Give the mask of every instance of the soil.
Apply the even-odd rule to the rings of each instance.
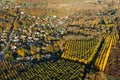
[[[116,47],[113,47],[111,50],[111,51],[108,61],[105,72],[106,73],[109,75],[113,76],[117,78],[120,78],[120,48]]]

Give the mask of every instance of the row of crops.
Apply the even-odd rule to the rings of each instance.
[[[105,67],[107,63],[108,59],[111,49],[111,48],[114,43],[115,45],[118,38],[118,34],[117,34],[112,33],[107,35],[103,38],[104,40],[100,49],[97,54],[98,54],[98,57],[97,57],[95,62],[94,65],[98,70],[103,71],[105,70]]]
[[[90,62],[93,58],[97,51],[101,43],[101,39],[88,39],[84,40],[72,40],[66,41],[65,45],[64,46],[64,51],[62,55],[62,58],[68,59],[81,62],[86,64]]]
[[[61,80],[59,79],[66,80],[82,80],[82,79],[84,75],[84,73],[85,65],[82,65],[82,64],[71,61],[66,60],[62,59],[59,60],[54,62],[53,61],[41,62],[37,64],[32,65],[20,63],[16,62],[17,63],[11,63],[5,60],[1,61],[0,62],[0,79],[3,80],[30,80],[36,79],[36,80],[40,79],[38,80]]]
[[[113,32],[110,33],[101,35],[101,38],[97,39],[96,37],[96,39],[76,40],[70,40],[66,41],[65,45],[64,46],[64,51],[62,55],[62,58],[71,60],[76,61],[78,61],[85,64],[89,64],[89,63],[94,66],[97,70],[104,71],[105,69],[105,65],[106,67],[107,62],[111,49],[112,45],[115,44],[118,38],[118,34],[116,34]]]
[[[96,59],[94,66],[101,71],[104,71],[105,67],[107,63],[107,62],[110,52],[112,45],[112,39],[110,35],[107,35],[103,41],[102,45],[98,53],[98,57]]]

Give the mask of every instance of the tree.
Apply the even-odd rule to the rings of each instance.
[[[33,55],[37,53],[37,47],[35,46],[30,46],[30,53]]]
[[[24,57],[25,56],[24,49],[18,49],[17,52],[18,55]]]
[[[14,58],[11,51],[6,51],[5,56],[5,58],[9,60],[9,61],[13,61],[14,59]]]

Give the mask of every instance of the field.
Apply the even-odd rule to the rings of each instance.
[[[55,0],[57,1],[51,0],[15,0],[11,2],[7,1],[1,1],[0,4],[0,79],[5,80],[24,80],[22,79],[29,80],[39,80],[37,79],[44,80],[109,80],[113,80],[114,77],[119,80],[120,75],[119,74],[120,70],[119,66],[120,58],[119,54],[120,50],[119,51],[120,43],[120,15],[119,0],[114,1],[112,0]]]
[[[100,41],[95,39],[89,39],[87,40],[76,40],[66,41],[65,45],[64,46],[64,51],[62,55],[62,58],[68,59],[76,61],[82,62],[86,64],[90,62],[93,58],[96,53],[95,53],[94,49],[98,47],[95,45],[100,44]]]
[[[17,62],[11,63],[5,60],[6,61],[0,61],[0,68],[1,66],[0,70],[1,76],[0,74],[0,79],[16,79],[14,80],[21,79],[48,79],[46,80],[51,79],[77,79],[82,80],[82,79],[84,76],[84,72],[85,66],[79,63],[71,62],[72,61],[68,61],[61,59],[63,60],[53,61],[43,62],[32,65],[28,64],[19,63]]]
[[[110,75],[112,75],[119,78],[120,74],[119,76],[120,70],[118,66],[120,65],[120,53],[119,55],[120,49],[116,47],[114,47],[111,49],[111,53],[109,58],[108,61],[105,72],[109,74]]]

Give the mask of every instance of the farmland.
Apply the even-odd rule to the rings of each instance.
[[[29,64],[25,65],[27,64],[19,63],[20,64],[16,63],[11,63],[6,61],[2,61],[0,66],[3,67],[0,72],[3,75],[0,75],[0,78],[3,79],[78,79],[82,80],[82,78],[84,74],[84,70],[85,66],[78,63],[76,63],[68,61],[63,60],[59,60],[55,62],[50,61],[46,62],[40,62],[42,63],[32,65],[32,66]],[[14,70],[12,69],[13,67],[14,69]],[[6,66],[9,65],[8,67]]]
[[[26,79],[30,80],[34,79],[39,80],[37,79],[46,80],[102,80],[113,80],[111,79],[119,80],[120,74],[119,76],[120,69],[118,68],[120,60],[119,59],[120,53],[119,55],[120,43],[120,15],[119,0],[114,1],[112,0],[84,0],[86,1],[78,0],[55,0],[57,1],[51,0],[52,1],[44,0],[46,1],[38,0],[22,0],[20,1],[16,0],[11,1],[1,1],[0,6],[0,79],[5,80],[13,80]]]
[[[94,54],[95,50],[94,52],[95,48],[97,48],[97,46],[95,46],[97,43],[97,41],[99,45],[100,43],[101,42],[94,39],[92,40],[91,38],[90,40],[86,40],[74,41],[66,41],[64,50],[65,50],[63,54],[62,55],[63,58],[68,59],[75,60],[76,61],[77,60],[86,64],[91,61],[95,53]]]

